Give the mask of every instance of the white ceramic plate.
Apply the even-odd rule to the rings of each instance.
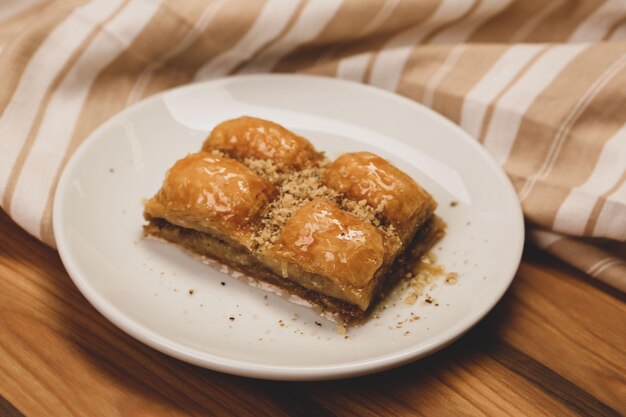
[[[133,337],[165,353],[185,361],[222,372],[269,379],[298,380],[327,379],[354,376],[387,369],[420,358],[452,342],[479,321],[503,295],[517,270],[522,250],[524,233],[521,209],[509,180],[483,149],[461,129],[439,115],[407,99],[368,86],[327,78],[280,75],[266,75],[229,78],[187,86],[159,94],[124,111],[97,129],[74,154],[61,177],[55,197],[53,222],[59,251],[68,272],[82,293],[104,316]],[[252,287],[194,259],[171,245],[142,238],[142,199],[153,195],[159,188],[166,170],[179,158],[198,149],[207,134],[218,122],[243,115],[251,115],[273,120],[306,137],[332,158],[346,151],[370,150],[390,160],[430,191],[439,202],[438,214],[448,223],[447,234],[435,250],[443,267],[460,275],[457,285],[438,283],[427,292],[437,303],[395,304],[360,328],[350,329],[347,339],[335,331],[335,325],[317,316],[314,312]],[[406,321],[412,312],[422,319]]]

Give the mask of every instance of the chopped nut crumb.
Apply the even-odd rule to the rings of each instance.
[[[341,335],[345,335],[347,332],[346,326],[340,325],[335,328],[335,330],[336,332]]]
[[[412,305],[417,301],[418,297],[418,295],[414,293],[411,294],[405,298],[404,302],[408,305]]]
[[[458,273],[454,272],[451,272],[446,275],[446,283],[453,285],[457,283],[458,281]]]
[[[225,157],[226,155],[225,153],[220,150],[214,149],[209,152],[212,156],[219,157]]]
[[[302,206],[316,197],[323,197],[338,204],[341,209],[379,228],[380,231],[390,238],[399,239],[394,227],[390,225],[383,224],[381,211],[384,207],[374,208],[368,205],[366,200],[355,201],[345,198],[339,193],[323,184],[322,179],[322,171],[331,162],[326,158],[322,159],[317,165],[298,171],[283,171],[274,161],[251,158],[246,158],[241,162],[257,174],[267,179],[274,184],[277,190],[277,195],[270,203],[261,217],[261,227],[255,231],[252,241],[252,249],[261,250],[269,248],[276,243],[284,225],[291,216]]]
[[[188,292],[190,295],[193,295],[195,291],[194,289],[189,289]]]

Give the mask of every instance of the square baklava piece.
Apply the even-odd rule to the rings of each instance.
[[[433,213],[437,205],[431,195],[406,174],[381,157],[368,152],[346,153],[331,161],[316,150],[309,141],[273,122],[251,117],[243,117],[224,122],[215,127],[198,153],[188,155],[175,163],[167,173],[161,189],[145,203],[145,234],[174,243],[198,255],[209,257],[238,270],[258,281],[320,309],[325,317],[350,326],[363,320],[381,298],[444,233],[444,223]]]

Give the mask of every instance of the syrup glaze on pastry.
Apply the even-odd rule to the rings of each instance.
[[[239,118],[222,122],[214,128],[202,146],[203,151],[219,150],[236,159],[253,158],[264,160],[271,160],[278,165],[295,169],[300,169],[310,166],[321,158],[309,141],[297,135],[278,124],[258,118],[244,116]]]
[[[326,185],[356,200],[366,199],[367,203],[381,213],[386,220],[396,227],[403,241],[410,239],[416,222],[420,224],[430,216],[437,205],[428,192],[423,189],[409,176],[382,158],[369,152],[358,153],[347,153],[342,155],[329,165],[323,176],[323,180]]]
[[[155,197],[145,203],[145,212],[153,217],[163,218],[171,223],[184,227],[207,232],[217,229],[219,235],[233,234],[241,240],[251,222],[258,216],[274,192],[274,187],[269,181],[256,175],[249,169],[235,160],[216,157],[210,154],[202,152],[195,154],[191,154],[180,160],[168,171],[162,187]]]
[[[279,241],[281,255],[297,263],[307,271],[327,277],[336,282],[358,287],[362,287],[368,283],[382,264],[384,255],[383,239],[381,233],[374,227],[349,214],[342,212],[338,206],[323,198],[316,198],[299,209],[286,223],[280,236]]]

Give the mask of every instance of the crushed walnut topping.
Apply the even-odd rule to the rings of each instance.
[[[247,158],[242,161],[242,163],[256,174],[262,177],[267,179],[275,185],[280,183],[283,181],[286,174],[280,171],[278,165],[273,162],[273,161],[254,158]]]
[[[277,190],[277,196],[271,201],[261,219],[261,225],[252,239],[256,249],[268,248],[276,242],[285,223],[298,209],[313,199],[319,197],[325,198],[335,203],[343,210],[376,227],[389,238],[398,239],[397,233],[392,225],[383,224],[381,211],[369,206],[365,200],[355,201],[346,198],[340,193],[324,185],[322,181],[322,173],[331,161],[324,157],[319,160],[316,165],[297,171],[284,170],[272,161],[253,158],[245,158],[242,163],[258,175],[264,177],[274,184]]]

